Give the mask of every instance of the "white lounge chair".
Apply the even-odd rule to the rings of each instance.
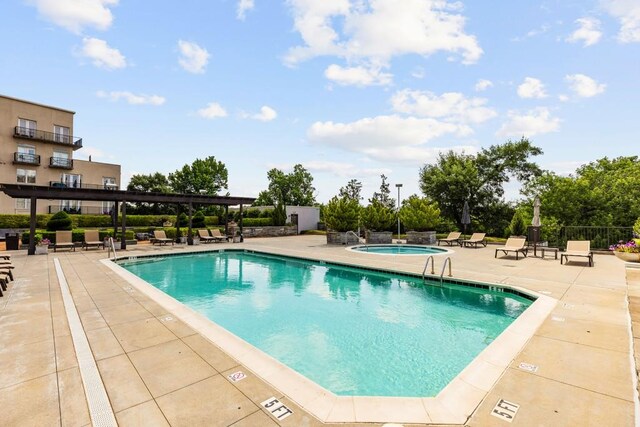
[[[448,236],[445,238],[441,239],[437,239],[437,243],[439,247],[440,243],[441,242],[447,243],[450,247],[451,246],[455,243],[459,245],[461,244],[460,241],[461,233],[459,232],[450,232]]]
[[[461,241],[462,246],[466,247],[472,245],[477,248],[478,244],[482,244],[485,248],[487,245],[486,238],[486,233],[473,233],[471,237],[469,239]]]
[[[567,241],[566,251],[562,253],[560,259],[563,265],[563,259],[568,262],[568,256],[579,257],[584,257],[588,258],[590,268],[593,264],[593,253],[590,249],[590,241],[586,240],[582,241]]]
[[[515,252],[516,260],[518,259],[519,253],[522,253],[526,258],[528,249],[526,246],[526,238],[511,237],[507,239],[507,240],[504,246],[495,249],[495,253],[494,258],[497,258],[498,251],[502,251],[506,256],[508,252]]]

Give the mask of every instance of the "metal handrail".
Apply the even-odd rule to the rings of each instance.
[[[49,165],[52,167],[56,167],[68,169],[73,169],[73,159],[70,159],[62,157],[52,156],[50,159]]]
[[[108,237],[107,243],[108,241],[108,256],[109,258],[112,250],[113,252],[113,259],[114,261],[118,259],[117,258],[113,237]]]
[[[429,260],[431,260],[431,272],[432,276],[435,272],[434,267],[434,259],[433,255],[430,255],[427,259],[422,274],[423,282],[426,280],[425,275],[425,273],[429,264]]]
[[[353,231],[350,230],[345,233],[345,244],[349,243],[348,242],[348,238],[346,237],[350,234],[353,234],[357,239],[358,243],[362,242],[361,241],[359,236]]]
[[[452,262],[450,257],[448,257],[446,258],[441,271],[440,278],[441,284],[443,281],[443,277],[445,269],[448,264],[449,268],[449,272],[448,277],[452,277]]]
[[[14,155],[14,163],[30,164],[35,165],[40,165],[40,155],[25,153],[15,152]]]

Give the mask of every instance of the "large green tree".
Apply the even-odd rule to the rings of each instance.
[[[313,206],[315,203],[315,189],[313,186],[313,176],[300,164],[296,164],[291,173],[286,173],[276,168],[271,169],[267,174],[269,185],[267,190],[261,192],[253,205],[258,206],[276,206],[280,204],[292,206]]]
[[[361,193],[362,187],[362,183],[356,179],[351,179],[346,186],[340,188],[338,196],[340,198],[346,198],[350,199],[355,200],[359,203],[362,198]]]
[[[460,224],[464,202],[468,201],[473,221],[481,224],[490,222],[487,216],[495,206],[501,204],[504,193],[504,185],[513,177],[525,183],[542,173],[541,169],[529,158],[542,154],[542,150],[531,144],[526,138],[515,142],[511,141],[484,149],[474,155],[456,153],[452,151],[441,153],[435,163],[423,166],[420,171],[420,188],[429,198],[438,202],[442,215],[446,218]],[[488,232],[501,234],[502,230],[484,230]]]
[[[202,193],[210,195],[216,195],[228,188],[228,172],[224,163],[216,160],[214,156],[210,156],[204,159],[196,159],[191,165],[185,164],[181,169],[169,174],[168,180],[173,191],[177,193],[188,194],[195,194]]]
[[[371,204],[375,200],[379,202],[390,209],[395,209],[395,199],[390,196],[391,192],[389,183],[387,181],[387,177],[383,174],[379,177],[381,177],[381,181],[380,192],[374,192],[372,198],[368,200]]]
[[[171,192],[169,182],[166,176],[158,171],[152,174],[137,174],[132,176],[127,187],[128,191],[150,192],[167,193]],[[143,203],[139,202],[132,205],[128,205],[127,209],[129,214],[174,214],[174,207],[169,205],[158,203]]]

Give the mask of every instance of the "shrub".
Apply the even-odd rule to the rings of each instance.
[[[435,230],[440,221],[440,210],[437,202],[433,202],[426,198],[421,198],[416,195],[413,195],[403,201],[402,206],[399,213],[401,222],[407,230],[416,231],[426,231]]]
[[[521,235],[525,235],[527,228],[525,224],[524,220],[520,212],[516,211],[513,216],[511,222],[509,226],[510,235],[520,236]]]
[[[273,222],[272,218],[246,218],[244,219],[243,220],[243,226],[246,227],[255,227],[270,226],[274,225]]]
[[[334,196],[327,204],[324,211],[324,220],[328,229],[339,232],[344,232],[357,229],[360,215],[361,207],[357,200],[345,197],[341,198]]]
[[[285,207],[283,203],[279,203],[274,210],[272,215],[273,225],[278,226],[284,226],[286,223],[286,217],[287,219]]]
[[[186,213],[182,212],[177,216],[176,225],[178,227],[188,227],[188,222],[189,224],[188,215],[187,217]]]
[[[378,199],[373,199],[369,205],[362,210],[362,219],[365,229],[372,231],[386,231],[392,228],[395,222],[395,218],[394,211],[388,206],[382,203]]]
[[[260,209],[252,208],[251,208],[246,211],[246,217],[249,218],[258,218],[260,217],[261,213]]]
[[[203,212],[201,211],[197,211],[192,218],[192,228],[197,228],[201,229],[206,227],[205,222],[205,217]]]
[[[262,211],[261,210],[260,217],[263,218],[272,218],[274,209],[266,209]]]
[[[634,224],[633,229],[633,231],[636,237],[640,238],[640,218],[638,218]]]
[[[72,230],[72,221],[68,214],[64,211],[60,211],[53,215],[49,220],[46,227],[48,231],[65,230]]]

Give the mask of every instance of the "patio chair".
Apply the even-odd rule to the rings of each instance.
[[[62,231],[58,230],[56,233],[56,240],[54,246],[54,252],[56,252],[58,248],[67,248],[75,250],[75,246],[72,240],[72,231]]]
[[[586,257],[588,260],[590,268],[593,264],[593,253],[590,249],[590,241],[586,240],[582,241],[567,241],[566,252],[561,253],[560,260],[563,265],[563,257],[566,262],[569,262],[568,256],[579,257]]]
[[[441,239],[437,239],[437,243],[439,247],[441,242],[447,243],[447,245],[452,246],[453,243],[460,245],[460,240],[461,233],[459,232],[450,232],[448,236],[445,238]]]
[[[227,241],[227,237],[221,234],[220,230],[218,229],[213,229],[211,230],[210,231],[211,237],[217,242]]]
[[[215,242],[216,240],[215,238],[210,236],[208,230],[206,229],[200,229],[199,228],[198,233],[200,240],[206,243]]]
[[[153,230],[154,237],[151,241],[153,245],[154,244],[158,243],[160,245],[165,245],[170,242],[173,246],[174,244],[174,240],[169,238],[168,239],[164,230],[155,230],[154,232]]]
[[[461,246],[468,247],[472,246],[473,245],[476,249],[480,243],[481,244],[485,247],[487,246],[486,237],[485,239],[486,233],[473,233],[471,237],[469,239],[463,240],[461,242]]]
[[[83,248],[87,249],[92,246],[100,247],[101,245],[104,250],[104,242],[99,239],[99,230],[85,230],[84,235]]]
[[[506,256],[508,252],[515,252],[516,260],[518,259],[519,253],[522,253],[526,258],[528,250],[526,246],[526,239],[518,237],[509,237],[504,246],[495,249],[495,253],[494,258],[497,258],[498,251],[502,251]]]

